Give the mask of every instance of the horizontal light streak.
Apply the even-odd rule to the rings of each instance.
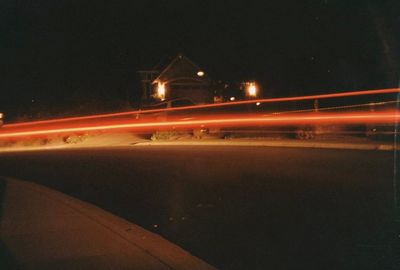
[[[381,89],[373,90],[355,91],[338,93],[303,96],[278,98],[262,99],[257,99],[220,103],[208,104],[171,108],[159,109],[137,110],[117,113],[101,114],[88,116],[72,117],[48,120],[33,121],[29,122],[7,124],[3,127],[18,127],[36,125],[57,123],[73,121],[96,119],[104,118],[108,118],[141,114],[146,114],[160,112],[174,111],[191,110],[207,108],[211,108],[231,106],[238,105],[262,103],[282,102],[289,101],[295,101],[308,100],[332,98],[356,96],[385,94],[394,93],[400,93],[400,88],[392,88],[388,89]]]
[[[382,106],[390,104],[396,104],[400,103],[400,101],[395,100],[395,101],[376,102],[370,103],[358,104],[339,106],[318,108],[317,111],[321,112],[324,111],[341,110],[345,109],[362,108],[369,108],[373,107],[375,108],[378,106]],[[286,114],[298,113],[313,112],[317,110],[313,108],[314,109],[294,110],[284,111],[274,112],[272,113],[273,115]]]
[[[218,115],[211,117],[192,117],[196,120],[183,120],[173,119],[161,122],[150,121],[146,122],[132,122],[132,120],[126,122],[116,121],[88,126],[57,127],[45,129],[35,128],[31,130],[14,131],[0,133],[0,138],[6,138],[30,136],[72,133],[97,131],[118,130],[152,131],[167,128],[173,129],[178,128],[184,128],[189,129],[212,126],[225,127],[231,127],[279,125],[294,125],[334,123],[339,124],[348,124],[385,123],[392,124],[400,119],[400,113],[397,111],[390,111],[388,112],[347,113],[324,114],[320,113],[299,114],[282,116],[246,115],[234,115],[222,116]]]

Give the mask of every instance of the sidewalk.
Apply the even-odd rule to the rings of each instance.
[[[98,208],[63,194],[35,184],[17,180],[0,178],[0,269],[7,269],[200,269],[215,269],[209,265],[161,237]]]
[[[48,150],[88,149],[95,148],[120,147],[119,148],[143,146],[237,146],[282,147],[316,148],[329,149],[372,150],[387,151],[400,150],[400,144],[395,146],[393,141],[374,141],[367,138],[347,137],[342,137],[323,138],[307,140],[280,138],[269,138],[265,137],[251,138],[238,138],[228,139],[206,138],[200,139],[181,137],[183,138],[159,140],[153,141],[133,136],[130,134],[106,134],[100,136],[94,137],[82,142],[74,144],[53,144],[41,146],[34,146],[8,147],[0,148],[0,152],[18,152]]]
[[[282,147],[318,148],[333,149],[343,149],[366,150],[376,150],[387,151],[400,150],[400,144],[395,147],[394,143],[376,142],[365,140],[307,140],[285,139],[269,139],[262,138],[258,139],[231,139],[197,140],[166,140],[142,142],[136,143],[135,146],[168,146],[188,145],[197,146],[215,146],[219,145],[228,146],[249,146]]]

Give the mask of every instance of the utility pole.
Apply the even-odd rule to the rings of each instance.
[[[395,120],[394,127],[394,154],[393,175],[393,189],[395,216],[395,221],[398,226],[400,226],[400,190],[399,171],[400,167],[399,160],[399,150],[397,150],[397,148],[399,144],[399,130],[400,132],[399,123]],[[396,109],[399,110],[399,106],[400,94],[398,92],[397,97]]]

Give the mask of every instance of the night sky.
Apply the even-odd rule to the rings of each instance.
[[[399,85],[400,55],[400,1],[396,0],[356,0],[260,1],[136,1],[36,0],[0,1],[0,53],[1,59],[0,96],[0,111],[4,111],[10,118],[35,111],[47,111],[47,116],[74,113],[87,113],[84,108],[93,108],[99,105],[95,112],[125,109],[124,102],[135,103],[140,92],[140,79],[136,71],[153,68],[156,64],[173,58],[179,53],[183,53],[204,69],[212,79],[233,82],[256,79],[262,86],[266,96],[283,96],[395,87]]]

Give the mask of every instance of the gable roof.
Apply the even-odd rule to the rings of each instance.
[[[188,58],[180,53],[159,75],[152,83],[165,82],[171,82],[181,80],[186,80],[195,81],[199,83],[205,83],[209,81],[206,75],[200,76],[199,77],[198,72],[203,70]]]

